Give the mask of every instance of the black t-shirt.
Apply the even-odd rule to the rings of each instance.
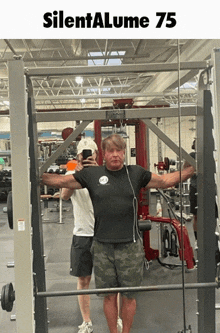
[[[84,169],[74,174],[75,179],[84,187],[88,189],[94,207],[95,223],[94,237],[99,241],[112,243],[127,242],[132,241],[134,236],[134,193],[136,197],[138,197],[140,189],[148,184],[151,178],[151,173],[140,166],[137,165],[127,166],[129,178],[126,170],[125,165],[121,170],[113,171],[108,170],[105,166],[84,168]],[[130,176],[132,187],[129,181]]]

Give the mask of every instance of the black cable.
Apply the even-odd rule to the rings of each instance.
[[[179,162],[180,182],[180,200],[181,206],[180,213],[181,233],[181,241],[182,261],[182,283],[183,287],[182,291],[183,295],[183,317],[184,333],[186,332],[186,311],[185,290],[185,282],[184,261],[184,246],[183,229],[182,208],[182,176],[181,163],[182,159],[181,140],[181,114],[180,93],[180,44],[178,38],[177,41],[177,54],[178,66],[177,70],[178,76],[178,122],[179,145]]]
[[[182,266],[182,264],[170,264],[162,262],[158,257],[157,260],[160,264],[160,265],[164,267],[172,270],[176,268],[181,268]]]

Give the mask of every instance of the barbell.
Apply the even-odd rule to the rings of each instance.
[[[96,289],[91,289],[64,291],[45,291],[39,292],[35,287],[34,297],[55,297],[72,296],[98,294],[104,294],[126,292],[140,292],[159,291],[182,290],[184,286],[181,284],[171,284],[167,285],[146,286],[134,287],[124,287]],[[2,287],[1,302],[2,309],[8,312],[12,311],[15,298],[15,292],[12,283],[10,283]],[[185,284],[184,289],[192,289],[215,288],[220,288],[220,282],[217,278],[215,282],[197,283],[191,283]]]

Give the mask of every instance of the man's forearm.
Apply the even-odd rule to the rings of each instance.
[[[192,166],[190,165],[188,166],[182,169],[184,170],[181,171],[182,181],[188,180],[187,179],[192,177],[195,172],[195,168]]]
[[[69,199],[72,195],[74,192],[74,190],[67,188],[62,188],[61,194],[61,198],[64,200],[69,200]]]
[[[62,188],[77,189],[81,188],[81,186],[75,179],[73,175],[67,175],[65,176],[56,174],[44,173],[42,176],[42,183],[45,185],[51,186],[57,188]]]
[[[161,176],[164,178],[164,184],[163,188],[171,187],[177,184],[181,181],[183,182],[189,178],[191,178],[195,171],[194,167],[192,166],[188,166],[190,167],[187,167],[182,170],[181,169],[181,173],[178,171]],[[180,177],[180,173],[181,175],[181,180]]]

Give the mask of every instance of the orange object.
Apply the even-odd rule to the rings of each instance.
[[[68,161],[66,165],[67,169],[67,171],[71,171],[75,170],[76,167],[78,163],[77,160],[72,160]]]

